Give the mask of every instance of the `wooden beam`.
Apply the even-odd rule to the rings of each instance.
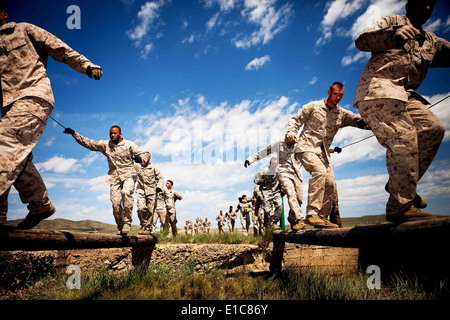
[[[67,232],[69,231],[54,231],[35,229],[23,230],[15,229],[8,227],[0,227],[0,251],[21,250],[28,250],[32,251],[41,250],[60,250],[83,249],[106,248],[133,247],[154,246],[157,241],[156,235],[134,236],[126,236],[102,234]]]
[[[436,243],[436,241],[447,243],[450,241],[450,217],[433,219],[426,219],[398,224],[388,223],[378,225],[358,226],[347,228],[325,229],[320,229],[301,231],[274,231],[273,236],[274,243],[276,241],[304,244],[356,248],[387,245],[394,243]]]

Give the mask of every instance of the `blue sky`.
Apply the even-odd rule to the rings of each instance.
[[[248,156],[285,134],[288,119],[303,105],[310,101],[325,98],[330,84],[335,81],[344,82],[346,90],[340,106],[357,113],[352,106],[354,92],[368,55],[359,52],[354,45],[354,38],[370,22],[391,13],[404,14],[404,1],[395,0],[267,1],[247,0],[170,0],[37,1],[15,0],[5,2],[9,9],[11,21],[33,23],[56,35],[76,50],[103,68],[104,76],[100,81],[95,81],[50,58],[48,69],[56,102],[52,116],[66,126],[94,140],[108,139],[109,128],[114,124],[121,125],[124,138],[133,141],[152,154],[152,161],[162,172],[165,178],[174,180],[174,188],[185,197],[177,205],[179,228],[188,220],[204,217],[214,220],[220,210],[236,206],[238,196],[252,193],[254,175],[269,163],[268,157],[244,169],[243,163]],[[104,182],[107,166],[106,158],[99,153],[91,152],[77,144],[71,136],[62,133],[63,129],[50,119],[44,133],[34,151],[34,162],[41,172],[57,210],[53,217],[77,220],[89,219],[114,223],[109,195],[109,185]],[[384,187],[387,180],[384,150],[373,137],[331,156],[338,187],[342,217],[383,214],[387,197]],[[447,132],[438,154],[428,172],[419,184],[418,190],[429,202],[428,212],[447,215],[450,202],[450,133]],[[418,92],[434,103],[449,94],[450,73],[448,69],[432,69]],[[450,7],[447,1],[438,1],[426,28],[441,37],[450,39]],[[333,145],[343,146],[367,136],[370,132],[350,128],[339,131]],[[11,190],[8,219],[23,218],[27,212],[16,191]],[[450,98],[432,109],[450,131]],[[66,10],[72,4],[80,8],[81,29],[69,29],[67,23],[73,13]],[[304,212],[309,174],[304,171]],[[139,223],[134,207],[133,224]]]

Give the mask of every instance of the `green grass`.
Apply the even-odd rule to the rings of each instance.
[[[183,266],[175,268],[167,265],[145,267],[141,266],[122,273],[108,271],[106,270],[89,272],[81,275],[81,290],[69,290],[66,286],[68,275],[62,274],[54,274],[41,279],[38,283],[30,284],[28,291],[28,299],[51,300],[180,300],[188,299],[225,300],[377,300],[428,300],[448,298],[449,294],[449,286],[448,281],[441,281],[439,286],[431,291],[426,289],[415,278],[408,278],[403,275],[396,275],[391,281],[382,284],[382,289],[368,289],[366,285],[367,276],[360,273],[341,275],[319,273],[310,269],[286,268],[281,274],[272,276],[265,274],[253,276],[243,273],[227,275],[222,270],[213,270],[200,272],[194,271],[194,263],[186,262]]]

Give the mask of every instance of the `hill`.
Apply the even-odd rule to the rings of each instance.
[[[114,233],[118,230],[115,225],[91,220],[84,220],[76,221],[59,218],[55,219],[43,221],[35,228],[49,230],[65,230],[75,232],[87,232]],[[342,218],[343,227],[351,227],[357,225],[364,225],[385,223],[386,222],[384,213],[383,215],[374,215],[358,217]],[[8,221],[7,225],[12,225],[16,226],[22,219],[18,220]],[[134,225],[132,228],[133,232],[138,230],[139,226]],[[179,229],[181,229],[182,225],[178,225]]]

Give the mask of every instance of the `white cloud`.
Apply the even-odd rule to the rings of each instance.
[[[244,0],[244,8],[241,12],[241,15],[246,19],[248,24],[256,25],[257,29],[249,35],[238,35],[232,40],[237,48],[247,48],[261,44],[266,44],[272,40],[274,36],[283,30],[287,26],[292,15],[292,5],[288,3],[284,4],[278,10],[275,6],[276,0],[267,0],[263,1],[251,0]]]
[[[54,142],[56,139],[56,137],[54,136],[49,137],[45,142],[44,145],[47,146],[52,146]]]
[[[44,172],[48,171],[52,171],[56,173],[66,173],[79,170],[81,168],[81,164],[79,164],[77,159],[71,158],[65,159],[67,158],[56,156],[55,156],[44,162],[38,163],[36,163],[36,168],[41,171]]]
[[[434,33],[438,30],[439,30],[442,24],[440,19],[436,19],[438,20],[429,20],[423,27],[423,29],[427,30]]]
[[[253,60],[246,65],[245,70],[256,70],[260,69],[263,65],[270,61],[270,57],[269,55],[265,55],[265,56],[258,58],[253,59]]]
[[[341,61],[341,62],[343,66],[347,66],[353,63],[355,63],[361,60],[362,62],[366,61],[370,58],[370,54],[371,53],[367,52],[358,51],[356,54],[352,55],[348,55],[343,57]]]
[[[317,76],[313,76],[313,77],[309,82],[310,85],[314,85],[318,79],[318,77]]]
[[[134,40],[136,47],[143,47],[141,51],[141,58],[146,59],[148,54],[154,47],[153,43],[152,43],[147,40],[150,36],[151,31],[156,31],[158,25],[158,21],[160,17],[162,7],[169,1],[166,0],[157,0],[153,1],[148,1],[143,4],[137,14],[136,19],[138,22],[137,26],[130,30],[126,33],[131,40]],[[155,37],[157,38],[161,37],[161,33],[157,33]]]

